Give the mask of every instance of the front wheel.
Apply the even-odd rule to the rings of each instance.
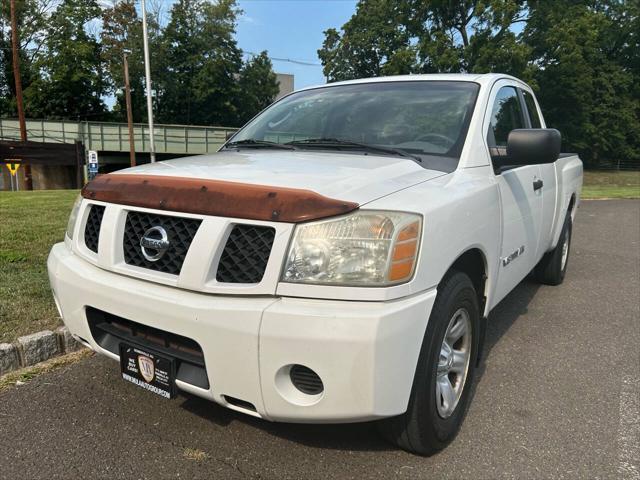
[[[417,365],[407,411],[402,415],[380,421],[379,428],[384,437],[405,450],[422,455],[430,455],[442,449],[453,440],[461,425],[468,405],[475,371],[475,361],[477,357],[479,333],[479,309],[477,295],[470,278],[464,273],[455,272],[446,277],[441,284],[427,327]]]

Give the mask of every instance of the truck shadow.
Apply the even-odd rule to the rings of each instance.
[[[360,451],[393,451],[397,449],[386,442],[378,435],[374,422],[350,424],[322,424],[318,425],[302,424],[273,423],[255,418],[230,410],[197,397],[182,392],[182,408],[218,426],[228,426],[234,422],[240,422],[245,425],[258,429],[268,434],[312,448]],[[476,388],[486,371],[486,359],[490,357],[492,350],[515,322],[528,312],[528,306],[539,288],[538,284],[528,278],[520,283],[492,312],[488,323],[482,361],[476,372],[476,379],[472,396],[474,396]]]
[[[541,285],[530,277],[526,277],[523,281],[498,304],[489,315],[483,352],[482,353],[482,360],[476,372],[476,385],[486,371],[486,360],[490,355],[492,350],[499,342],[505,334],[516,321],[528,313],[528,307]]]
[[[275,423],[263,420],[230,410],[206,400],[180,392],[184,397],[182,408],[218,426],[229,427],[235,422],[240,422],[245,426],[249,426],[260,430],[265,433],[312,448],[339,450],[366,451],[381,451],[394,450],[393,446],[386,443],[377,433],[374,422],[347,424],[305,424]]]

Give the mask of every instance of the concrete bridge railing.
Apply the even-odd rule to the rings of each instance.
[[[54,120],[31,120],[26,121],[28,140],[32,141],[72,143],[78,140],[83,142],[86,149],[104,152],[129,152],[129,140],[127,124],[106,122]],[[157,153],[176,154],[180,155],[212,153],[216,151],[224,142],[228,134],[235,132],[236,128],[181,125],[173,125],[159,124],[154,126],[155,148]],[[149,130],[147,125],[138,123],[133,126],[136,153],[150,152]],[[20,140],[19,124],[17,119],[0,119],[0,140]]]

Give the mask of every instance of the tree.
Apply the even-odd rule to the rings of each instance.
[[[27,89],[38,75],[38,71],[35,65],[35,60],[42,48],[46,36],[48,19],[54,4],[54,0],[16,0],[16,15],[20,38],[19,53],[20,66],[23,89]],[[0,7],[0,116],[17,116],[14,76],[13,77],[10,12],[10,5],[9,1],[3,1]],[[27,104],[27,114],[31,113]]]
[[[101,58],[101,46],[96,37],[87,31],[87,25],[100,17],[101,12],[96,0],[62,0],[48,20],[48,34],[43,43],[44,49],[37,54],[35,65],[40,74],[24,91],[28,114],[33,117],[61,119],[68,118],[97,119],[107,111],[101,98],[106,90]]]
[[[235,98],[239,93],[237,79],[242,64],[241,53],[234,38],[236,17],[239,13],[234,0],[221,0],[215,4],[207,0],[179,0],[171,8],[170,20],[162,35],[162,49],[161,56],[165,62],[163,71],[159,73],[155,84],[158,97],[157,102],[158,121],[170,123],[203,124],[216,125],[236,123],[237,113]]]
[[[11,79],[12,75],[9,66],[11,63],[11,58],[12,52],[10,38],[10,31],[6,26],[4,11],[0,12],[0,100],[0,117],[8,116],[10,114],[14,114],[14,109],[11,105]]]
[[[565,149],[578,151],[590,165],[598,165],[603,160],[640,159],[640,103],[637,86],[640,78],[630,59],[625,59],[625,55],[638,55],[624,49],[629,46],[627,33],[631,31],[633,22],[637,23],[637,8],[635,17],[625,8],[626,15],[620,15],[620,10],[627,2],[600,2],[594,7],[594,2],[563,0],[550,5],[546,2],[532,3],[530,18],[524,33],[525,41],[531,46],[536,67],[535,79],[539,87],[537,94],[548,125],[558,128],[562,132]]]
[[[240,93],[237,97],[237,102],[238,119],[235,125],[242,125],[273,102],[279,90],[276,74],[272,71],[272,64],[265,50],[258,55],[248,60],[243,66],[239,76],[238,84]]]
[[[146,109],[144,83],[144,66],[142,28],[142,23],[137,13],[134,0],[123,0],[102,11],[102,18],[103,26],[101,35],[102,49],[102,56],[105,66],[110,92],[115,93],[116,101],[112,115],[115,121],[126,121],[126,107],[124,87],[123,55],[128,51],[128,58],[132,105],[132,109],[134,121],[146,120]]]
[[[565,149],[578,151],[588,164],[596,165],[605,160],[640,159],[640,4],[635,0],[559,0],[552,2],[541,0],[463,0],[456,2],[444,0],[359,0],[355,15],[339,30],[327,29],[322,47],[318,53],[329,81],[401,73],[468,72],[500,72],[514,75],[528,82],[536,91],[548,124],[561,129]]]
[[[516,75],[525,73],[527,65],[528,46],[517,43],[517,36],[510,30],[514,24],[525,21],[526,13],[523,1],[515,0],[468,0],[457,2],[445,0],[359,0],[356,12],[339,33],[335,28],[325,31],[325,40],[318,54],[323,64],[325,75],[332,81],[371,76],[417,73],[507,70]]]
[[[410,20],[411,14],[411,2],[404,0],[360,0],[357,5],[356,12],[348,22],[344,24],[340,32],[332,28],[325,31],[325,38],[322,48],[317,52],[323,65],[323,71],[329,82],[364,77],[410,73],[416,69],[416,48],[411,42]]]
[[[469,0],[454,2],[443,0],[435,0],[428,2],[416,1],[413,6],[415,13],[410,21],[413,33],[417,38],[420,72],[479,72],[508,69],[514,74],[520,74],[526,64],[526,48],[518,48],[515,35],[511,29],[518,23],[525,21],[526,13],[523,0],[495,0],[491,1]]]

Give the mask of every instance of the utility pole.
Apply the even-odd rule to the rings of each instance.
[[[153,120],[152,97],[150,70],[150,65],[148,41],[148,36],[145,0],[141,0],[141,5],[143,25],[143,41],[144,53],[145,69],[146,87],[147,107],[150,141],[150,159],[152,163],[155,162],[155,150],[154,133]]]
[[[21,142],[27,142],[27,137],[26,124],[24,110],[20,69],[19,54],[19,45],[17,24],[15,0],[10,0],[11,29],[12,31],[12,51],[13,69],[16,93],[16,99],[19,121]],[[32,178],[30,165],[25,165],[25,184],[26,190],[32,190]],[[17,175],[16,182],[17,184]]]
[[[132,111],[131,97],[128,66],[127,51],[125,51],[123,55],[124,59],[124,70],[125,92],[127,114],[127,118],[129,137],[130,163],[132,167],[136,166],[135,147],[133,126]]]

